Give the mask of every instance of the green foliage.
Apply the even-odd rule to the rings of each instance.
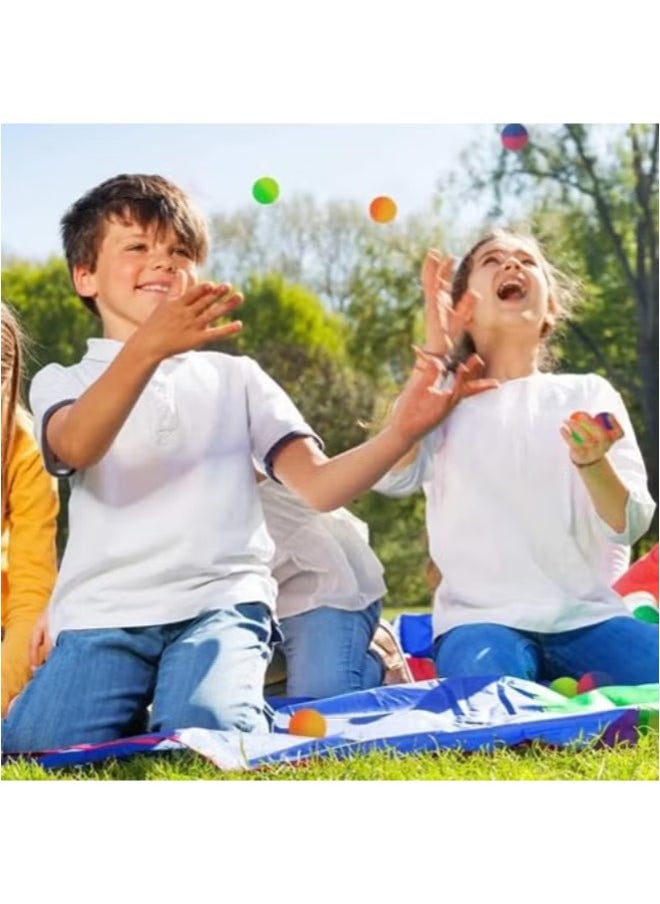
[[[242,288],[246,299],[236,316],[244,323],[245,331],[236,338],[235,345],[239,351],[259,357],[266,348],[280,344],[307,349],[312,356],[318,352],[337,360],[344,360],[347,329],[344,321],[340,316],[328,312],[318,297],[309,290],[298,285],[286,283],[280,274],[268,274],[261,277],[251,275]]]
[[[24,398],[28,400],[28,385],[35,373],[48,363],[56,362],[66,366],[76,363],[85,353],[88,338],[101,335],[101,321],[92,315],[74,292],[65,261],[58,258],[52,258],[45,263],[34,263],[17,260],[10,260],[2,271],[2,298],[18,313],[27,341],[28,353],[26,357]],[[57,542],[59,554],[63,552],[68,534],[68,510],[69,484],[67,480],[59,480],[60,506],[58,521]]]
[[[101,335],[101,322],[91,314],[74,292],[64,259],[52,258],[44,264],[14,260],[7,263],[2,272],[2,298],[17,311],[28,338],[31,351],[26,362],[26,377],[28,382],[36,371],[48,363],[55,362],[65,365],[70,365],[78,361],[85,352],[88,337]]]
[[[370,381],[351,366],[347,353],[347,329],[344,319],[327,311],[319,299],[307,289],[287,283],[278,275],[248,278],[245,288],[245,301],[239,312],[245,330],[235,338],[217,345],[218,349],[230,354],[246,354],[257,360],[264,370],[281,385],[297,405],[312,427],[324,441],[327,453],[333,455],[366,439],[365,427],[360,425],[371,418],[374,404],[374,393]]]

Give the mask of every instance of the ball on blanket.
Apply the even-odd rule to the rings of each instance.
[[[651,593],[646,591],[636,591],[626,595],[623,599],[624,603],[628,609],[636,619],[650,623],[659,623],[658,608],[655,599]]]
[[[612,679],[608,674],[598,671],[592,671],[584,674],[579,680],[577,684],[577,693],[580,694],[588,692],[597,688],[607,686],[612,684]]]
[[[562,676],[552,681],[550,685],[550,689],[568,698],[576,696],[577,691],[577,685],[578,683],[576,679],[568,676]]]
[[[321,738],[326,736],[327,726],[325,717],[317,711],[313,709],[300,709],[293,714],[289,722],[288,730],[290,734]]]

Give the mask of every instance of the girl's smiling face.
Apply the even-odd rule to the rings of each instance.
[[[488,241],[479,247],[474,254],[468,282],[468,287],[480,296],[475,312],[475,325],[490,326],[521,323],[538,326],[538,335],[551,310],[550,287],[544,267],[544,261],[533,244],[518,236],[502,236]]]

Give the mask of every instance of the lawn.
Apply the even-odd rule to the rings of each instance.
[[[640,737],[636,746],[619,745],[613,748],[566,748],[550,750],[534,744],[520,748],[504,748],[493,753],[465,753],[454,751],[402,756],[380,752],[344,760],[328,759],[312,761],[299,765],[281,765],[250,772],[223,772],[196,754],[177,753],[167,755],[141,756],[125,761],[109,761],[103,764],[49,772],[32,763],[16,762],[2,766],[2,780],[136,780],[159,781],[165,780],[264,781],[405,780],[456,781],[565,780],[658,781],[658,732],[650,731]]]

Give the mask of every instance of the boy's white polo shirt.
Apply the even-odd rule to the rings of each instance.
[[[123,346],[119,341],[93,338],[83,359],[72,367],[49,364],[34,377],[30,392],[36,435],[51,473],[70,477],[69,536],[49,610],[49,628],[53,641],[61,630],[106,627],[130,627],[178,622],[218,608],[259,600],[274,608],[277,589],[268,567],[274,548],[265,525],[253,473],[253,458],[268,470],[273,449],[291,436],[316,436],[288,396],[252,359],[213,352],[190,352],[165,359],[154,373],[106,454],[96,465],[75,473],[59,465],[42,442],[43,422],[62,404],[76,399],[100,376]]]

